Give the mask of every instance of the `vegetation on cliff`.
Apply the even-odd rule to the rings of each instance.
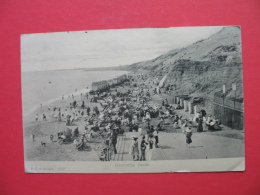
[[[136,63],[125,67],[125,69],[135,72],[145,72],[149,74],[151,78],[156,78],[162,79],[167,74],[166,82],[165,86],[170,86],[176,94],[187,94],[193,97],[205,97],[205,95],[211,98],[214,92],[222,90],[223,83],[225,84],[229,97],[234,97],[234,91],[230,90],[234,82],[237,85],[236,96],[239,99],[243,100],[242,73],[241,44],[240,31],[240,27],[233,26],[231,27],[224,27],[222,30],[206,39],[198,41],[184,48],[172,50],[152,60]]]

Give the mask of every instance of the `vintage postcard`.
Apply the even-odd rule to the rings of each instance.
[[[206,27],[151,28],[143,29],[101,30],[31,34],[21,35],[21,67],[25,172],[30,173],[133,173],[240,171],[245,171],[244,116],[244,106],[242,68],[241,31],[240,26],[213,26]]]

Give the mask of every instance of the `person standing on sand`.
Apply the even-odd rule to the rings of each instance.
[[[89,106],[87,108],[87,114],[89,117],[90,113],[91,110]]]
[[[59,110],[58,115],[58,120],[60,123],[61,119],[61,112]]]
[[[146,120],[149,121],[151,120],[151,117],[149,111],[147,111],[146,114]]]
[[[186,136],[186,147],[190,144],[192,143],[192,138],[191,140],[192,132],[191,127],[190,127],[185,130]]]
[[[198,120],[198,123],[197,132],[203,132],[203,125],[202,127],[203,118],[201,115]]]
[[[66,116],[67,118],[66,126],[70,126],[70,122],[71,116],[69,115]]]
[[[43,121],[47,121],[46,116],[47,115],[43,114]]]
[[[185,134],[185,129],[187,128],[188,122],[186,118],[185,120],[184,118],[183,123],[181,126],[183,134],[184,132]]]
[[[37,122],[38,120],[38,114],[36,114],[35,119]]]

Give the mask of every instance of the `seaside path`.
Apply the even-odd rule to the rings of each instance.
[[[168,133],[160,132],[159,135],[159,142],[161,150],[167,160],[191,159],[200,159],[221,158],[244,157],[244,141],[242,140],[211,135],[200,133],[193,133],[192,138],[192,143],[188,146],[186,146],[186,135],[182,133]],[[153,160],[162,160],[158,159],[154,156]]]
[[[132,141],[132,136],[137,134],[128,132],[123,135],[118,136],[117,149],[117,154],[115,154],[113,155],[111,160],[114,161],[134,161],[129,153]]]
[[[117,150],[117,154],[114,154],[112,157],[111,161],[133,161],[132,157],[129,153],[133,138],[132,138],[134,135],[138,137],[138,142],[140,146],[141,140],[142,137],[141,137],[139,132],[128,132],[121,136],[118,136]],[[152,155],[151,160],[166,160],[166,158],[160,148],[155,148]],[[147,151],[146,152],[147,154]],[[139,156],[140,158],[140,155]]]
[[[244,157],[244,141],[242,140],[210,135],[201,133],[193,133],[192,138],[192,142],[188,148],[186,145],[186,135],[182,133],[171,133],[159,132],[159,140],[160,148],[156,148],[153,152],[151,160],[170,160],[193,159],[204,159],[217,158],[221,158]],[[141,137],[138,132],[128,132],[124,134],[126,135],[119,136],[117,146],[118,154],[113,155],[111,161],[133,161],[132,157],[129,153],[133,135],[138,136],[139,145],[141,141]]]

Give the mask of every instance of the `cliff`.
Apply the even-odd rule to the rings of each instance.
[[[229,97],[234,97],[234,93],[231,89],[233,83],[237,84],[236,98],[243,100],[242,73],[241,45],[240,32],[240,28],[236,26],[232,27],[224,27],[222,30],[206,39],[197,42],[184,48],[172,50],[152,60],[133,64],[126,67],[126,69],[135,72],[145,72],[149,74],[151,78],[157,77],[161,80],[167,73],[167,77],[165,82],[165,86],[171,86],[176,93],[180,94],[188,94],[193,97],[204,97],[205,95],[212,98],[214,92],[222,90],[223,83],[225,84]]]

